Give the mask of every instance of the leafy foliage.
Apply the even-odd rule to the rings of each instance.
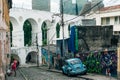
[[[23,27],[24,31],[24,43],[25,47],[26,45],[30,46],[31,44],[31,37],[32,39],[31,35],[32,27],[29,21],[27,19],[24,23]]]
[[[45,45],[47,45],[47,25],[44,21],[41,28],[42,30],[42,43],[43,47]]]
[[[101,70],[100,66],[100,58],[99,60],[100,56],[101,55],[96,55],[96,53],[91,52],[87,57],[86,61],[84,62],[87,66],[88,72],[93,73],[101,73],[102,68]]]
[[[104,56],[102,51],[96,51],[98,52],[94,52],[82,53],[81,52],[80,57],[85,65],[86,65],[88,73],[94,73],[101,74],[105,74],[106,70],[105,72],[105,67],[102,61]],[[114,76],[118,75],[117,74],[117,55],[115,51],[109,51],[109,54],[111,58],[109,59],[113,62],[110,63],[112,63],[110,67],[111,71],[111,75]]]

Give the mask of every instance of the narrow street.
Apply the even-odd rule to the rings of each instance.
[[[67,76],[62,74],[62,73],[51,72],[46,70],[43,70],[39,68],[34,67],[30,67],[28,68],[21,68],[18,70],[17,71],[17,76],[15,77],[13,77],[13,75],[9,77],[8,76],[8,80],[89,80],[91,79],[87,79],[81,78],[76,76],[70,77]]]
[[[86,75],[73,76],[69,77],[65,75],[61,74],[63,73],[49,71],[36,67],[23,67],[25,68],[21,68],[17,70],[17,76],[16,77],[12,76],[14,75],[7,77],[7,80],[106,80],[104,79],[109,80],[116,80],[118,79],[109,78],[103,77],[105,78],[100,78],[100,76],[88,74]],[[98,79],[94,78],[97,77],[98,77]]]

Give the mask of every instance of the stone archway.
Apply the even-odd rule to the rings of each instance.
[[[47,20],[43,21],[41,26],[42,34],[42,45],[44,45],[44,46],[48,44],[48,43],[49,37],[48,39],[49,35],[48,36],[49,32],[49,31],[51,27],[51,23],[52,25],[51,21]]]
[[[36,42],[34,41],[37,35],[36,35],[38,28],[38,24],[37,23],[34,19],[30,18],[29,18],[25,20],[24,23],[23,27],[24,35],[24,46],[28,45],[29,46],[34,45],[32,44]]]
[[[24,46],[28,45],[29,47],[31,44],[31,42],[32,38],[31,40],[32,36],[31,38],[32,34],[31,36],[32,32],[32,28],[31,24],[27,19],[24,23],[23,27],[24,35]]]
[[[19,26],[19,21],[14,17],[10,17],[10,37],[11,45],[10,43],[11,47],[17,46],[19,45],[15,42],[18,42],[18,40],[16,40],[16,34],[14,34],[14,32],[19,30],[20,29]]]
[[[19,27],[18,29],[19,24],[16,18],[12,17],[10,17],[10,21],[12,25],[13,29],[13,31],[19,29]]]
[[[47,38],[47,26],[46,22],[43,22],[42,25],[41,29],[42,31],[42,45],[47,45],[47,41],[48,43]]]
[[[10,66],[11,64],[14,60],[15,58],[17,61],[17,65],[18,67],[21,63],[20,57],[16,54],[11,54]]]
[[[24,62],[28,63],[31,63],[36,64],[37,62],[37,53],[38,52],[32,51],[31,52],[30,51],[26,57],[26,61]]]

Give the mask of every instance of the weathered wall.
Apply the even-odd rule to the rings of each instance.
[[[9,61],[7,57],[7,53],[8,54],[10,50],[8,49],[10,48],[9,45],[9,31],[8,33],[9,29],[9,11],[8,4],[7,0],[0,0],[0,80],[5,80],[5,75],[6,71],[5,73],[6,69],[7,65],[8,65]]]
[[[79,50],[78,48],[79,51],[84,50],[82,51],[91,50],[97,50],[102,49],[106,47],[107,48],[113,46],[111,45],[111,41],[113,34],[113,26],[77,26],[78,30],[78,42],[79,46],[78,44]],[[80,41],[81,40],[83,41]]]

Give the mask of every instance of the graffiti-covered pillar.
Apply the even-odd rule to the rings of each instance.
[[[118,43],[117,56],[117,72],[118,80],[120,80],[120,43]]]

